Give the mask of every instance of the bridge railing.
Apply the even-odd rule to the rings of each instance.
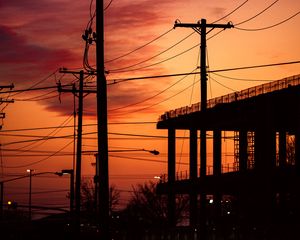
[[[225,164],[222,164],[221,171],[221,173],[235,172],[239,170],[238,169],[235,163],[229,163]],[[184,171],[182,171],[176,172],[175,176],[175,180],[178,181],[182,180],[186,180],[190,179],[190,176],[188,171],[186,170]],[[213,167],[212,165],[208,165],[206,168],[206,174],[209,175],[213,175]],[[164,174],[160,176],[160,181],[163,182],[167,182],[168,180],[168,175],[166,174]],[[199,169],[198,176],[200,175],[200,167]]]
[[[289,77],[280,80],[274,81],[257,86],[253,87],[240,91],[235,92],[222,96],[214,98],[207,101],[207,108],[211,108],[221,103],[229,103],[257,96],[263,94],[287,88],[290,86],[295,86],[300,85],[300,75],[297,75]],[[159,117],[159,121],[163,121],[168,119],[177,117],[179,116],[201,111],[201,103],[199,102],[190,106],[186,106],[165,112],[164,114]]]

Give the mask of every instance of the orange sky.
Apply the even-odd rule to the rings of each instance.
[[[105,48],[106,70],[110,71],[106,78],[110,84],[112,80],[121,78],[192,72],[198,65],[199,46],[179,56],[172,58],[199,43],[199,36],[196,32],[181,43],[177,43],[192,33],[192,29],[177,28],[172,30],[176,18],[183,23],[195,23],[204,17],[209,22],[213,22],[225,16],[244,3],[240,8],[219,22],[236,24],[251,18],[274,3],[270,8],[258,16],[238,26],[244,29],[260,29],[279,23],[300,11],[300,2],[296,0],[263,1],[259,0],[238,1],[220,0],[209,1],[183,0],[177,1],[163,0],[155,4],[150,0],[135,1],[123,0],[114,0],[105,13]],[[0,48],[0,69],[1,85],[14,83],[16,90],[29,88],[44,79],[60,67],[80,69],[82,65],[84,43],[81,36],[90,18],[90,1],[51,0],[32,1],[34,0],[0,2],[2,12]],[[181,77],[176,77],[129,81],[108,86],[109,131],[109,150],[134,149],[156,149],[162,153],[157,157],[145,152],[125,152],[110,153],[110,179],[120,190],[130,190],[133,184],[151,179],[155,176],[166,172],[167,144],[166,139],[111,134],[120,133],[135,135],[166,136],[166,131],[156,130],[158,116],[168,110],[191,104],[199,101],[199,83],[178,94],[181,91],[199,80],[199,76],[189,76],[180,81]],[[59,170],[72,167],[73,158],[70,154],[73,150],[72,138],[48,140],[30,145],[32,142],[7,144],[13,142],[33,139],[50,135],[61,136],[73,134],[73,128],[64,128],[57,132],[53,128],[30,131],[6,131],[20,129],[54,127],[62,125],[72,127],[73,97],[70,93],[60,95],[61,103],[55,89],[24,92],[17,95],[1,94],[2,98],[8,97],[15,99],[15,103],[9,105],[2,111],[6,113],[0,138],[2,149],[2,178],[8,178],[13,175],[23,174],[29,167],[38,172]],[[300,54],[299,14],[285,23],[269,29],[258,31],[246,31],[229,28],[207,41],[209,70],[213,70],[282,62],[298,61]],[[282,66],[220,73],[228,77],[258,80],[276,80],[300,73],[298,64]],[[263,83],[255,81],[238,81],[210,74],[208,84],[208,98],[215,97]],[[90,95],[85,98],[84,107],[85,115],[84,124],[95,124],[95,95]],[[63,75],[57,72],[34,87],[54,86],[59,79],[65,85],[77,79],[71,75]],[[68,189],[68,177],[48,184],[36,180],[36,189]],[[187,163],[188,141],[177,140],[178,162]],[[84,155],[82,171],[83,176],[93,176],[95,169],[90,165],[94,160],[94,155]],[[83,151],[96,150],[96,134],[84,136]],[[151,41],[169,30],[165,36],[133,53],[114,61],[108,61],[125,54]],[[61,149],[70,143],[62,152],[68,154],[63,156],[54,156],[44,160],[48,155]],[[15,191],[11,186],[10,196],[26,203],[23,195],[14,195]],[[96,126],[84,126],[84,133],[96,132]],[[15,156],[17,149],[26,151],[27,157]],[[113,73],[114,69],[122,69],[132,65],[136,66],[124,70],[135,70]],[[90,64],[94,63],[93,45],[90,49]],[[26,191],[27,184],[25,180],[17,184],[23,185],[22,191]],[[216,29],[207,35],[208,39],[220,30]],[[185,171],[187,165],[180,165],[177,170]],[[188,136],[188,132],[179,132],[179,136]],[[36,101],[29,101],[33,96],[37,99],[50,98]],[[15,134],[28,135],[22,137]],[[168,47],[176,45],[167,51]],[[137,124],[123,124],[128,122]],[[139,70],[133,69],[146,67]],[[43,160],[36,164],[32,163]]]

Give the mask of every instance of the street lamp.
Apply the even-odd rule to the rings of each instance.
[[[70,209],[71,213],[73,209],[74,195],[74,173],[73,169],[65,169],[60,172],[44,172],[32,173],[35,171],[32,169],[27,169],[26,172],[30,175],[26,175],[1,181],[0,182],[0,220],[3,216],[3,212],[4,194],[4,183],[10,182],[18,180],[29,177],[29,206],[28,204],[29,210],[29,218],[31,221],[32,214],[32,210],[31,212],[32,206],[32,177],[35,176],[46,174],[54,174],[60,176],[61,176],[65,174],[70,174]]]
[[[31,200],[32,192],[32,172],[35,170],[31,169],[28,169],[26,170],[29,174],[29,220],[31,220],[31,202],[32,198]]]
[[[56,172],[55,174],[59,176],[62,176],[68,174],[70,175],[70,213],[72,213],[74,208],[74,170],[72,169],[65,169],[61,170],[61,172]]]

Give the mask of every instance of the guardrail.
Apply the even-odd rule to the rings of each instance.
[[[207,108],[211,108],[221,103],[229,103],[257,96],[263,94],[286,88],[290,86],[295,86],[300,85],[300,75],[296,75],[294,76],[288,77],[280,80],[274,81],[253,87],[240,91],[232,93],[219,97],[214,98],[207,101]],[[159,117],[158,121],[163,121],[183,115],[201,111],[201,103],[199,102],[188,106],[182,107],[174,110],[168,111]]]

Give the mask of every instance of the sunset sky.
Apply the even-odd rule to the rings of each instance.
[[[123,193],[122,201],[125,202],[132,185],[149,180],[154,180],[154,176],[166,173],[167,149],[166,131],[156,129],[157,118],[166,111],[199,102],[199,75],[175,77],[144,79],[120,82],[120,79],[192,72],[199,66],[199,34],[188,28],[173,28],[175,20],[184,23],[196,23],[204,17],[208,23],[216,22],[226,24],[230,22],[238,27],[221,31],[215,28],[207,34],[207,60],[209,70],[234,68],[257,65],[296,61],[300,61],[300,2],[296,0],[202,0],[155,1],[147,0],[106,0],[105,5],[105,68],[108,72],[107,77],[108,86],[109,142],[110,157],[109,158],[110,182],[116,185]],[[59,73],[58,69],[64,67],[73,70],[82,69],[83,56],[85,43],[81,37],[95,9],[95,1],[69,0],[22,0],[8,1],[0,0],[1,17],[0,30],[0,73],[1,85],[15,84],[14,90],[49,87],[55,87],[59,81],[63,84],[69,84],[77,81],[76,76]],[[69,137],[35,141],[44,137],[59,137],[73,134],[73,96],[70,92],[59,95],[56,88],[48,88],[43,90],[1,94],[1,99],[14,99],[15,103],[1,104],[2,112],[6,114],[0,133],[1,153],[1,165],[0,178],[5,179],[25,174],[29,167],[37,172],[54,172],[73,167],[73,138]],[[300,64],[294,64],[273,67],[224,72],[220,75],[210,74],[208,81],[208,98],[212,98],[264,83],[268,80],[277,80],[300,73]],[[96,95],[90,94],[84,98],[84,133],[83,150],[87,153],[83,156],[82,177],[92,177],[95,171],[91,164],[95,161],[93,153],[86,154],[97,149],[95,118],[96,108]],[[58,191],[54,194],[36,194],[33,199],[34,203],[41,204],[47,199],[53,198],[53,204],[65,204],[65,196],[68,189],[68,176],[61,179],[56,176],[46,175],[33,179],[34,191]],[[5,190],[5,200],[13,198],[22,203],[27,204],[28,179],[24,179],[16,184],[8,185]],[[179,139],[177,143],[177,151],[178,171],[186,171],[188,161],[188,140]],[[89,63],[95,65],[95,46],[91,45],[89,53]],[[154,156],[144,151],[131,151],[139,149],[160,150],[160,155]],[[95,87],[95,79],[91,77],[86,79],[87,84]],[[177,136],[188,136],[188,132],[181,131]],[[95,21],[92,26],[95,32]]]

